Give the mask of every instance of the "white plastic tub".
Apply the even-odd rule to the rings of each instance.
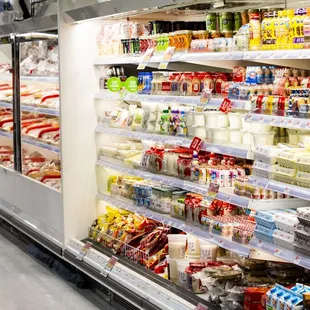
[[[194,125],[194,113],[190,111],[191,112],[186,112],[186,122],[187,126],[191,126]]]
[[[289,137],[289,143],[292,144],[296,145],[300,142],[299,141],[298,131],[293,129],[287,129],[287,130]]]
[[[169,258],[174,259],[184,259],[185,257],[185,253],[187,237],[186,235],[176,234],[168,234],[169,254]]]
[[[256,133],[252,133],[254,144],[254,146],[258,146],[260,145],[264,146],[265,145],[269,145],[269,137],[270,133],[268,132],[254,132]]]
[[[212,140],[221,142],[219,141],[227,142],[229,140],[229,136],[228,131],[226,128],[215,128],[217,129],[212,129]]]
[[[177,284],[178,282],[178,278],[177,259],[170,258],[168,254],[166,257],[167,258],[168,266],[168,276],[171,281]]]
[[[251,127],[252,132],[258,133],[262,133],[269,132],[271,128],[271,126],[265,124],[259,123],[253,123],[252,122]]]
[[[243,142],[243,137],[241,132],[240,129],[229,129],[229,139],[231,143],[238,143],[238,144]]]
[[[252,129],[252,123],[248,122],[245,121],[245,119],[246,115],[245,115],[241,117],[242,127],[243,130],[246,131],[251,131]]]
[[[200,257],[201,261],[208,262],[212,262],[216,261],[217,257],[218,246],[202,239],[200,239],[200,248],[201,252],[200,253]]]
[[[201,127],[205,126],[205,118],[204,114],[196,112],[193,113],[194,118],[193,116],[194,120],[192,121],[194,121],[194,125],[197,126],[201,126]]]
[[[229,117],[230,129],[241,129],[242,127],[241,114],[239,113],[229,113],[228,116]]]
[[[204,127],[193,127],[195,128],[194,135],[194,136],[204,139],[207,137],[206,128]]]
[[[184,287],[182,288],[188,289],[188,281],[187,274],[185,271],[185,270],[189,265],[189,260],[185,259],[181,260],[177,260],[177,266],[178,282],[179,286]]]
[[[229,124],[229,122],[228,115],[221,112],[215,111],[208,111],[204,113],[205,117],[205,124],[206,128],[211,128],[209,129],[218,128],[227,128]]]

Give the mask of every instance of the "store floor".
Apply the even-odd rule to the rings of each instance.
[[[95,309],[116,310],[90,290],[80,290],[69,284],[51,271],[42,265],[4,237],[0,235],[0,310],[91,310]]]

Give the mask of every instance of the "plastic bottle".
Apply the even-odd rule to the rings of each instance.
[[[283,18],[284,11],[278,11],[277,14],[277,18],[274,23],[274,37],[275,41],[274,45],[274,49],[282,49],[283,31],[283,24],[284,16]]]
[[[170,115],[169,110],[163,110],[162,115],[161,114],[159,125],[160,123],[160,133],[163,134],[168,134],[169,130],[170,120]]]
[[[277,22],[275,26],[275,30],[276,40],[275,49],[285,49],[286,42],[285,31],[285,24],[287,17],[287,11],[285,10],[281,11],[278,11],[278,17]]]
[[[269,12],[265,12],[264,14],[264,18],[261,24],[261,28],[262,46],[262,50],[266,50],[267,48],[267,32],[270,20],[270,17]]]
[[[295,10],[295,15],[292,21],[293,21],[294,36],[293,39],[293,48],[296,49],[302,49],[303,47],[304,38],[303,35],[303,25],[304,13],[304,9],[299,9]]]
[[[287,49],[291,49],[293,48],[294,30],[293,20],[294,16],[294,10],[287,10],[286,12],[284,32],[285,40],[284,48]]]
[[[179,115],[179,119],[177,127],[177,135],[180,136],[187,136],[188,134],[188,128],[186,122],[186,117],[185,112],[183,109]]]
[[[307,8],[306,11],[306,16],[304,20],[303,34],[304,36],[304,48],[310,48],[310,8]]]
[[[249,22],[249,32],[250,36],[249,41],[249,49],[252,50],[258,50],[260,49],[261,41],[261,25],[259,20],[260,18],[259,10],[255,9],[251,10],[249,10],[250,21]]]

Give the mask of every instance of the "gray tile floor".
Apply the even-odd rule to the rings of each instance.
[[[116,310],[106,303],[95,294],[88,290],[78,290],[50,271],[5,238],[0,235],[0,310],[57,310],[91,310],[95,309]]]

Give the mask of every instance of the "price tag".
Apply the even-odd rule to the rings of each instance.
[[[294,264],[300,264],[301,260],[301,257],[300,256],[296,256],[294,260]]]
[[[258,240],[257,245],[258,247],[262,248],[263,244],[262,240]]]
[[[288,194],[287,195],[290,193],[291,189],[292,188],[286,187],[284,190],[284,194]]]
[[[277,248],[274,250],[274,256],[278,256],[278,258],[281,254],[281,250]]]
[[[153,54],[154,50],[153,48],[149,48],[151,49],[147,49],[145,53],[142,57],[141,61],[137,69],[140,70],[144,70],[147,65],[149,61]]]
[[[199,151],[201,147],[202,141],[203,140],[198,137],[194,137],[191,143],[190,148],[192,150],[199,152]]]
[[[219,109],[224,113],[228,113],[231,110],[232,106],[232,101],[229,99],[228,98],[224,98],[224,99]]]
[[[167,69],[167,67],[173,55],[174,55],[175,47],[168,47],[165,52],[162,60],[160,64],[159,65],[158,69]]]
[[[208,310],[210,309],[206,306],[200,303],[195,307],[195,309],[193,310]]]
[[[92,243],[88,241],[87,241],[82,248],[76,257],[78,260],[82,261],[85,256],[89,251],[90,248],[92,247],[93,243]]]
[[[202,110],[204,111],[206,107],[206,106],[210,100],[212,95],[212,89],[204,89],[201,94],[200,99],[200,103],[203,103],[204,104],[204,108]],[[196,111],[197,112],[200,112],[198,111],[197,110],[196,108]]]
[[[118,258],[114,256],[112,256],[103,268],[101,272],[101,273],[104,277],[108,277],[109,273],[111,272],[115,265],[118,260]]]

